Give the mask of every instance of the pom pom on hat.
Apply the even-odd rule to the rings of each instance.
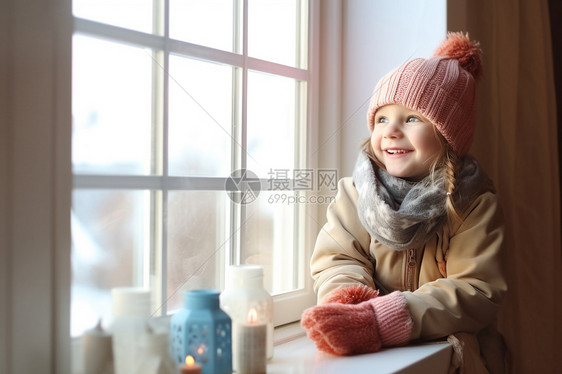
[[[435,57],[448,57],[458,60],[460,66],[469,72],[476,80],[482,75],[482,53],[479,43],[469,39],[468,33],[464,34],[461,32],[449,32],[446,38],[436,49],[433,55]]]
[[[373,92],[367,113],[367,121],[370,131],[374,131],[374,122],[376,111],[382,106],[392,104],[399,104],[417,111],[432,122],[457,154],[462,155],[467,153],[472,142],[475,124],[476,102],[476,80],[482,73],[482,54],[478,42],[471,41],[466,33],[449,33],[446,38],[437,48],[433,56],[429,59],[417,58],[403,64],[390,72],[380,79]]]

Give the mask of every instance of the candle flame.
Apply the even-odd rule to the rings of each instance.
[[[205,352],[205,348],[206,348],[204,344],[202,344],[197,348],[197,352],[200,356],[201,355]]]
[[[250,324],[254,324],[256,323],[258,319],[257,312],[255,308],[251,308],[248,313],[248,321]]]
[[[188,367],[190,367],[194,365],[195,361],[193,357],[194,356],[188,355],[187,355],[185,359],[185,362]]]

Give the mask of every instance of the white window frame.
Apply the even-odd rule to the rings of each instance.
[[[71,373],[70,302],[71,276],[70,210],[73,182],[71,163],[71,40],[73,32],[73,24],[71,0],[47,0],[40,2],[22,2],[18,0],[0,1],[0,212],[0,329],[0,373],[41,372],[63,374]],[[317,103],[312,101],[308,110],[309,136],[306,141],[311,150],[317,142]],[[315,35],[308,47],[318,52],[319,31],[319,1],[312,0],[310,23]],[[290,295],[298,298],[289,308],[299,312],[314,302],[314,294],[303,292],[280,297],[281,302],[288,302]],[[318,54],[314,53],[309,63],[312,72],[309,98],[318,98]],[[313,243],[319,229],[314,222],[308,221],[306,243]],[[317,154],[310,157],[312,168],[318,160]],[[308,259],[312,250],[311,244],[305,253]],[[311,280],[307,277],[306,289],[311,289]],[[311,211],[311,216],[318,220],[318,215]]]
[[[247,0],[238,0],[243,13],[243,37],[241,54],[218,50],[168,38],[168,31],[165,26],[162,36],[136,31],[74,17],[74,34],[89,36],[161,51],[163,73],[168,71],[168,57],[170,53],[222,63],[241,69],[242,89],[241,101],[246,101],[247,73],[251,70],[287,77],[306,82],[307,118],[300,119],[306,124],[306,129],[299,134],[297,157],[303,152],[317,149],[317,100],[318,84],[317,75],[318,59],[315,52],[318,39],[318,24],[317,17],[319,6],[318,0],[309,0],[308,9],[302,9],[308,16],[309,39],[307,56],[301,56],[307,63],[307,70],[261,60],[247,56]],[[157,191],[162,194],[161,203],[164,208],[167,204],[167,192],[175,190],[195,191],[202,190],[224,190],[226,178],[180,177],[167,176],[167,166],[165,161],[162,175],[132,176],[90,175],[74,174],[73,179],[74,189],[116,189]],[[318,230],[316,207],[305,203],[298,211],[296,219],[304,234],[299,240],[299,245],[305,252],[300,257],[306,260],[297,264],[299,273],[304,275],[304,288],[274,296],[275,311],[274,316],[274,325],[278,326],[299,320],[302,310],[316,302],[308,269],[308,263]],[[154,253],[143,255],[155,259],[157,270],[156,282],[149,285],[158,300],[162,300],[160,311],[163,315],[170,312],[166,307],[166,255],[165,226],[152,229],[159,233],[160,238],[152,241],[162,243],[161,248],[154,248]],[[245,205],[232,203],[229,208],[231,233],[239,226],[240,218],[244,216]],[[240,252],[239,244],[244,239],[233,234],[228,244],[230,248],[225,255],[225,261],[235,263]],[[246,168],[246,153],[235,150],[232,155],[233,163],[233,170]],[[162,0],[163,7],[156,10],[163,12],[164,25],[168,25],[169,13],[168,0]],[[299,165],[308,168],[317,168],[317,158],[313,157],[306,160],[300,160]],[[245,143],[246,118],[245,113],[246,106],[242,105],[241,121],[242,125],[242,143]],[[162,153],[166,154],[167,145],[164,140]],[[158,104],[164,107],[167,98],[164,94],[164,102]],[[164,122],[164,139],[167,126]],[[187,184],[190,188],[184,189]]]

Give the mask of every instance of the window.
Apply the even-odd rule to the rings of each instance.
[[[110,288],[124,286],[145,286],[153,292],[153,316],[165,315],[183,306],[183,290],[200,288],[223,288],[225,269],[229,264],[254,263],[264,266],[266,288],[275,296],[277,325],[298,319],[303,307],[313,300],[307,264],[314,237],[308,217],[315,204],[307,204],[321,178],[307,158],[307,152],[313,145],[314,121],[310,121],[312,78],[309,50],[311,37],[308,0],[73,0],[73,117],[72,160],[74,180],[72,208],[72,285],[71,334],[75,336],[111,314]]]

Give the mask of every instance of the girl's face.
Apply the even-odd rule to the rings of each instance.
[[[441,143],[436,134],[432,123],[417,112],[396,103],[379,108],[375,115],[374,129],[370,140],[373,151],[378,160],[384,165],[387,172],[396,177],[414,181],[421,180],[429,174],[431,165],[442,152]]]

